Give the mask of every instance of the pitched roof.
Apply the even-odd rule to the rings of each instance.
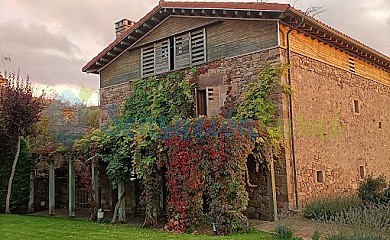
[[[94,73],[98,73],[101,69],[114,60],[125,51],[130,48],[147,33],[167,17],[173,15],[185,15],[196,16],[244,18],[280,19],[282,23],[292,26],[297,18],[304,18],[304,22],[297,30],[308,34],[351,54],[366,60],[390,72],[390,58],[367,46],[324,24],[287,4],[249,2],[251,3],[217,2],[168,2],[160,1],[160,3],[130,28],[124,32],[82,68],[82,72]]]

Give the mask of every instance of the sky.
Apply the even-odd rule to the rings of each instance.
[[[72,90],[77,96],[79,89],[83,86],[94,91],[90,102],[96,105],[98,101],[99,75],[82,73],[81,68],[110,43],[115,39],[114,23],[124,18],[137,21],[158,4],[158,0],[25,0],[0,0],[0,59],[11,57],[11,63],[7,60],[0,62],[0,72],[16,70],[20,67],[22,76],[29,75],[30,79],[40,87],[47,86],[60,94],[66,90]],[[304,11],[311,6],[322,7],[323,11],[315,18],[385,54],[390,57],[390,0],[280,0],[268,2],[288,3],[298,9]]]

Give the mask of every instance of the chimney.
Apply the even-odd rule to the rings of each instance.
[[[0,73],[0,86],[5,85],[7,83],[7,79],[5,79]]]
[[[124,32],[130,28],[136,23],[132,21],[127,19],[123,19],[115,23],[115,30],[116,38],[117,38]]]

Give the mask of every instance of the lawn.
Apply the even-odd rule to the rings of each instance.
[[[156,230],[144,229],[133,226],[123,226],[107,224],[100,224],[81,220],[71,219],[65,219],[54,217],[22,216],[17,215],[0,215],[0,239],[4,240],[43,239],[133,239],[131,240],[140,239],[198,239],[219,239],[217,240],[230,239],[245,240],[250,239],[262,240],[269,239],[278,239],[269,234],[258,231],[254,231],[249,234],[238,234],[230,236],[221,237],[217,236],[209,236],[185,234],[177,235]]]

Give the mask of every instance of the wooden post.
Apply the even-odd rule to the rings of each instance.
[[[269,200],[269,204],[270,220],[275,221],[278,219],[277,206],[276,192],[275,175],[274,162],[273,160],[268,164],[270,164],[270,168],[268,172],[267,173],[267,188]]]
[[[34,212],[34,203],[35,199],[34,198],[35,190],[34,185],[35,171],[33,170],[34,171],[30,171],[30,189],[29,187],[30,192],[29,199],[28,208],[28,212],[30,213]]]
[[[125,189],[124,182],[120,182],[119,184],[118,182],[118,201],[120,201],[119,209],[118,210],[118,220],[121,222],[125,222],[125,201],[126,197],[121,195],[125,194],[124,193]]]
[[[55,213],[55,175],[54,164],[54,160],[49,160],[49,215],[54,215]]]
[[[68,201],[69,207],[68,205],[69,211],[69,217],[75,217],[75,207],[76,209],[75,202],[75,171],[72,159],[68,159]]]
[[[91,165],[92,173],[91,171],[92,176],[92,180],[93,194],[93,199],[95,200],[96,204],[96,211],[98,210],[97,208],[100,204],[99,193],[98,195],[99,187],[99,176],[98,167],[96,163],[92,162],[92,167]]]

